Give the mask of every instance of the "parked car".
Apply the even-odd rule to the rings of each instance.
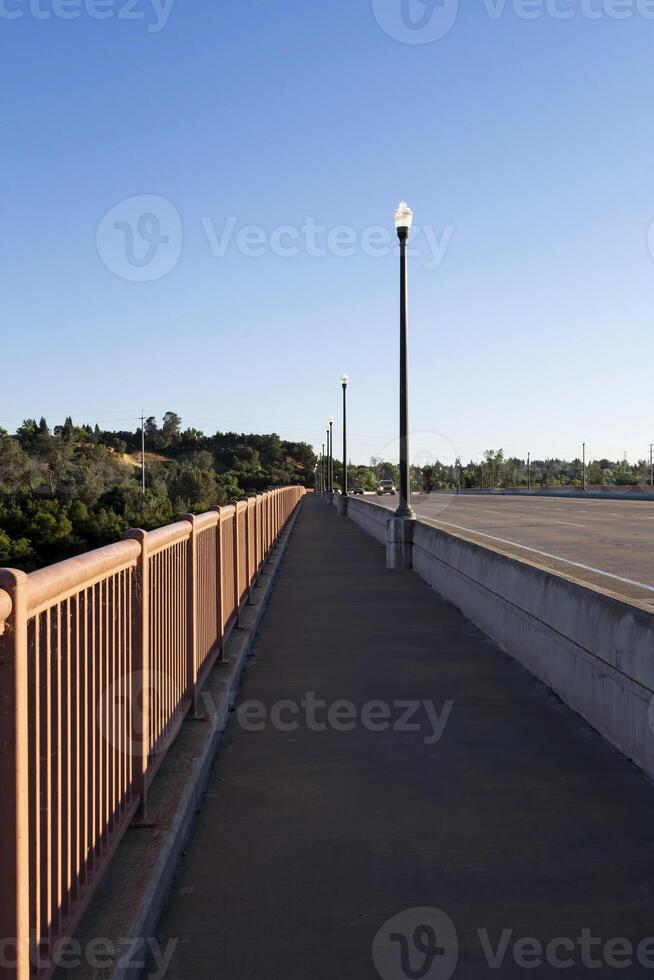
[[[363,486],[360,485],[356,485],[351,488],[351,494],[356,495],[362,495],[364,494],[364,490]]]
[[[396,495],[396,488],[391,480],[382,480],[378,483],[377,490],[377,495],[382,495],[387,494],[392,495]]]

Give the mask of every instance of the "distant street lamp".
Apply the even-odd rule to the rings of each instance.
[[[582,448],[582,488],[585,492],[586,488],[586,445],[583,441]]]
[[[332,494],[334,490],[334,479],[333,456],[333,432],[334,418],[330,416],[329,421],[329,490]]]
[[[341,378],[343,397],[343,470],[341,494],[343,497],[347,497],[348,490],[347,467],[347,394],[348,376],[344,373]]]
[[[415,514],[411,507],[411,498],[408,435],[408,305],[407,282],[407,242],[413,218],[413,212],[405,202],[401,202],[394,216],[400,247],[400,418],[400,500],[395,516],[399,518],[414,519]]]
[[[531,472],[530,457],[530,453],[528,453],[527,467],[528,475],[528,490],[532,489],[531,488]]]
[[[321,458],[322,484],[321,488],[323,493],[325,492],[326,488],[326,471],[325,448],[325,443],[323,443],[322,446]]]

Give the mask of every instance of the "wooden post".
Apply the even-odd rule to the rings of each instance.
[[[218,513],[218,521],[216,527],[216,593],[217,615],[219,642],[219,650],[218,661],[224,661],[224,614],[225,606],[223,582],[223,556],[222,545],[223,525],[220,506],[216,506],[210,509]]]
[[[234,506],[233,549],[234,577],[235,602],[236,620],[236,626],[240,625],[240,593],[239,570],[239,549],[240,537],[238,523],[238,502],[234,501]]]
[[[0,782],[2,797],[0,812],[0,836],[3,848],[2,886],[0,890],[0,938],[5,944],[3,961],[0,965],[0,977],[7,980],[29,980],[30,971],[29,900],[29,842],[28,701],[27,584],[27,576],[22,572],[3,568],[0,572],[0,586],[11,599],[11,610],[4,626],[0,623]],[[15,949],[15,965],[8,966]]]

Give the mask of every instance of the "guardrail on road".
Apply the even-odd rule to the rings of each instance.
[[[219,656],[265,561],[305,491],[289,486],[149,532],[133,530],[120,542],[27,575],[10,569],[0,570],[0,860],[2,871],[0,894],[1,976],[20,980],[52,974],[52,950],[59,939],[71,936],[125,830],[134,819],[148,822],[147,790],[189,710],[194,711],[198,689]]]

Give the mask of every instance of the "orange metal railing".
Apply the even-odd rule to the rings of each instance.
[[[57,940],[71,936],[123,834],[133,820],[147,820],[147,792],[157,770],[188,712],[196,710],[199,688],[217,660],[266,559],[305,490],[290,486],[197,516],[189,514],[175,524],[150,532],[130,531],[121,542],[32,573],[0,569],[0,942],[0,976],[23,980],[52,973],[51,951]]]

